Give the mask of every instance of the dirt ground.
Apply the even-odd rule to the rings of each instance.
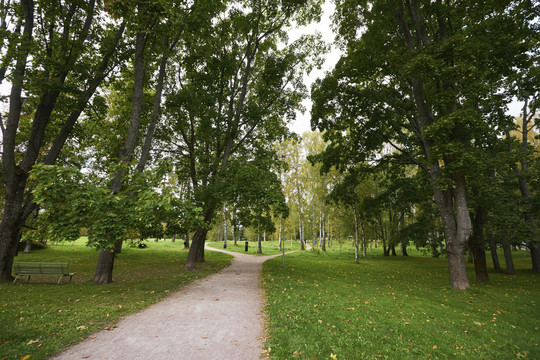
[[[275,256],[256,256],[217,250],[231,254],[234,258],[231,265],[218,273],[194,282],[162,301],[141,312],[126,317],[120,321],[114,330],[104,330],[93,335],[95,337],[78,344],[52,359],[60,360],[91,359],[130,359],[187,359],[220,359],[251,360],[260,358],[263,344],[263,296],[260,286],[260,276],[263,262]]]

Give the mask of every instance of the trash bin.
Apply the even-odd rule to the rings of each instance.
[[[224,242],[223,248],[226,249],[227,248],[227,244],[225,243]]]
[[[249,241],[246,241],[245,244],[245,252],[249,251],[248,250]]]

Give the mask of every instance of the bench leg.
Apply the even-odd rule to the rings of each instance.
[[[18,279],[19,275],[17,275],[14,280],[13,283],[13,284],[17,284],[16,283]]]
[[[28,275],[27,283],[28,281],[29,283],[31,276],[32,275]]]
[[[61,283],[63,276],[64,275],[60,276],[59,281],[58,279],[58,284],[62,284]]]

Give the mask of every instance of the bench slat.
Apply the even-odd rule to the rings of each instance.
[[[60,276],[59,283],[63,276],[70,276],[70,282],[74,273],[70,273],[68,267],[68,263],[39,262],[14,262],[14,272],[16,276],[14,283],[16,282],[19,276],[29,276],[28,281],[31,275],[53,275]]]

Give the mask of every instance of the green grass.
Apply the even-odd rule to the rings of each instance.
[[[162,299],[194,279],[201,278],[218,271],[230,264],[231,255],[206,251],[206,262],[198,265],[198,271],[185,273],[184,268],[187,251],[183,249],[183,242],[148,242],[148,248],[142,249],[125,247],[115,261],[114,283],[107,285],[97,285],[92,281],[98,255],[96,251],[83,245],[84,241],[79,240],[72,244],[57,245],[45,250],[35,251],[30,254],[19,253],[14,261],[37,261],[68,262],[71,271],[76,273],[71,284],[66,278],[63,285],[56,285],[57,277],[33,277],[28,284],[25,278],[16,285],[9,283],[0,283],[0,359],[18,360],[29,355],[30,360],[46,358],[88,337],[93,333],[106,328],[111,329],[122,316],[137,312]]]
[[[263,287],[267,295],[268,335],[265,346],[271,359],[469,359],[514,359],[519,358],[540,359],[540,312],[538,306],[540,290],[540,275],[530,272],[530,257],[524,253],[514,254],[518,275],[512,276],[490,272],[490,285],[475,284],[473,267],[468,268],[472,286],[469,291],[462,292],[450,289],[446,260],[420,256],[400,257],[369,256],[358,264],[353,263],[354,254],[345,246],[340,250],[331,250],[325,253],[316,250],[288,255],[285,270],[281,266],[280,258],[265,262],[263,270]]]
[[[261,244],[262,250],[262,254],[257,254],[258,245],[256,241],[250,241],[248,246],[248,250],[247,254],[254,255],[263,255],[261,256],[269,255],[280,254],[282,250],[279,250],[279,241],[262,241]],[[225,250],[233,252],[245,253],[245,241],[238,241],[236,246],[234,242],[229,240],[227,243],[227,247]],[[300,243],[297,241],[285,241],[285,252],[300,250]],[[215,248],[223,249],[223,241],[217,242],[207,242],[208,245]]]

